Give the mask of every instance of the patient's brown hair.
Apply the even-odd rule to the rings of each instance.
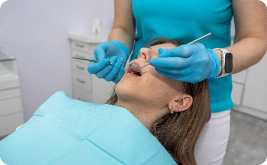
[[[175,161],[179,164],[186,165],[197,165],[194,155],[194,151],[196,143],[208,119],[210,111],[209,105],[210,105],[209,93],[208,80],[204,80],[195,84],[183,82],[183,92],[192,96],[193,98],[193,102],[190,108],[185,111],[166,115],[154,123],[154,125],[150,128],[150,132],[154,135],[170,154]],[[149,41],[145,46],[147,47],[155,45],[167,43],[171,43],[178,46],[183,44],[176,40],[172,40],[165,38],[156,38]],[[114,90],[111,98],[106,103],[114,105],[117,102],[118,98]]]

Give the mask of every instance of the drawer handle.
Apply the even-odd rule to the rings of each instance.
[[[76,66],[77,69],[84,70],[84,67],[81,67],[77,65]]]
[[[84,80],[76,79],[78,82],[84,84],[86,82]]]
[[[84,48],[84,45],[81,45],[76,43],[75,46],[82,48]]]

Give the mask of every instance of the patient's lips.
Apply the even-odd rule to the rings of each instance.
[[[127,70],[126,75],[137,77],[140,77],[142,75],[142,71],[137,69],[138,68],[132,67],[128,67]],[[140,66],[141,65],[137,62],[135,61],[130,64],[134,64],[138,66],[139,68]]]

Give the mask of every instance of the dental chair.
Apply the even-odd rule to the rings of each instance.
[[[53,95],[43,104],[37,110],[30,119],[13,133],[0,142],[0,157],[4,163],[10,165],[14,164],[27,165],[66,165],[70,164],[103,165],[120,165],[124,164],[131,165],[160,165],[164,164],[173,165],[177,165],[170,155],[152,134],[145,128],[143,124],[128,111],[123,108],[111,105],[99,105],[72,99],[66,96],[64,92],[58,92]]]

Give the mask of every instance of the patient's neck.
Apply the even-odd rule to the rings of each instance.
[[[150,129],[157,120],[161,118],[169,112],[167,106],[160,106],[148,104],[137,103],[118,100],[116,104],[115,105],[122,107],[126,109],[134,115],[149,131]]]

